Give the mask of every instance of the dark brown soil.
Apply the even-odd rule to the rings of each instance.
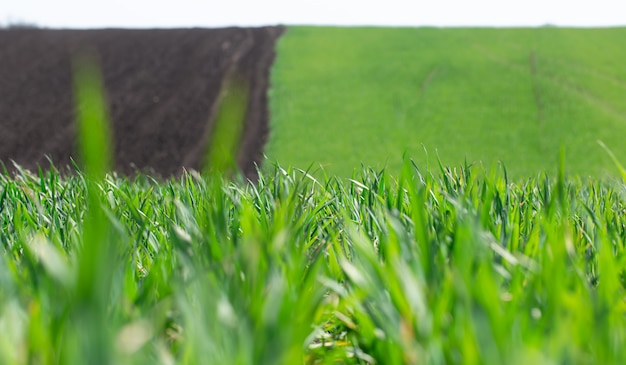
[[[97,55],[102,72],[114,137],[115,170],[132,176],[138,170],[166,177],[179,174],[183,168],[199,169],[211,134],[220,88],[226,75],[235,71],[246,79],[250,87],[246,118],[238,160],[241,169],[250,179],[255,177],[255,163],[260,163],[263,149],[268,133],[268,118],[267,93],[270,67],[273,61],[275,41],[283,31],[282,27],[255,28],[138,30],[101,29],[91,30],[0,29],[0,159],[11,171],[14,161],[25,168],[50,167],[46,157],[50,157],[57,167],[69,165],[71,157],[77,161],[72,79],[72,59],[80,52],[87,49]]]

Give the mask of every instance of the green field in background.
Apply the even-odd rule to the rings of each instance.
[[[599,176],[615,172],[612,163],[596,141],[601,139],[622,161],[626,161],[626,89],[626,28],[588,29],[568,29],[548,27],[521,29],[435,28],[348,28],[291,26],[278,43],[270,93],[271,131],[266,153],[270,160],[297,167],[324,166],[327,173],[348,176],[363,163],[368,166],[387,167],[392,174],[400,170],[404,151],[421,166],[437,164],[437,155],[446,166],[481,161],[488,169],[502,160],[513,177],[526,178],[540,171],[554,172],[561,146],[565,147],[566,167],[571,174]]]

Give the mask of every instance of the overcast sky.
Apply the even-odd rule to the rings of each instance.
[[[205,27],[271,25],[278,24],[421,26],[538,26],[548,24],[563,26],[607,26],[626,25],[625,0],[595,0],[591,1],[563,0],[412,0],[384,0],[380,1],[356,0],[174,0],[166,1],[150,0],[0,0],[0,25],[17,24],[32,24],[49,27],[92,28],[105,27]]]

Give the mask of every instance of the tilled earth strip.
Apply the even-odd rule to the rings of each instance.
[[[75,108],[73,102],[72,62],[76,55],[87,50],[96,55],[102,72],[113,135],[115,170],[133,176],[138,170],[165,177],[178,175],[184,169],[200,169],[214,123],[214,116],[224,78],[236,72],[249,85],[246,117],[237,158],[241,169],[250,179],[256,176],[255,164],[260,163],[268,133],[268,112],[267,93],[270,69],[275,53],[275,42],[284,30],[281,26],[256,28],[130,30],[122,29],[74,30],[23,29],[0,29],[0,142],[0,161],[13,170],[12,160],[27,169],[48,168],[48,156],[58,168],[69,165],[72,158],[76,159]]]

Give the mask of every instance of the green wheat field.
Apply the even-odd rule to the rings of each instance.
[[[85,64],[75,70],[80,158],[76,175],[62,175],[54,170],[0,175],[0,364],[598,364],[626,364],[626,172],[620,163],[626,160],[622,144],[624,108],[620,103],[626,77],[623,48],[615,47],[625,30],[354,29],[292,27],[280,43],[271,96],[273,115],[268,159],[256,184],[235,176],[223,177],[233,157],[208,150],[207,156],[220,167],[164,181],[141,175],[131,179],[110,173],[110,139],[98,70]],[[227,100],[219,119],[230,120],[239,113],[236,99]],[[374,56],[393,48],[396,55],[382,60]],[[423,46],[401,47],[409,41]]]
[[[626,36],[626,28],[574,29],[548,27],[520,29],[440,28],[340,28],[290,27],[279,41],[272,77],[271,104],[271,136],[266,152],[269,158],[287,166],[306,168],[313,162],[331,175],[349,176],[363,164],[398,174],[402,166],[402,156],[407,152],[421,168],[437,165],[438,158],[446,165],[456,165],[468,161],[481,163],[489,170],[504,162],[513,179],[525,179],[541,171],[555,173],[560,149],[564,146],[567,171],[583,176],[604,176],[614,174],[613,164],[596,142],[603,141],[622,161],[626,161],[626,101],[626,48],[621,45]]]

